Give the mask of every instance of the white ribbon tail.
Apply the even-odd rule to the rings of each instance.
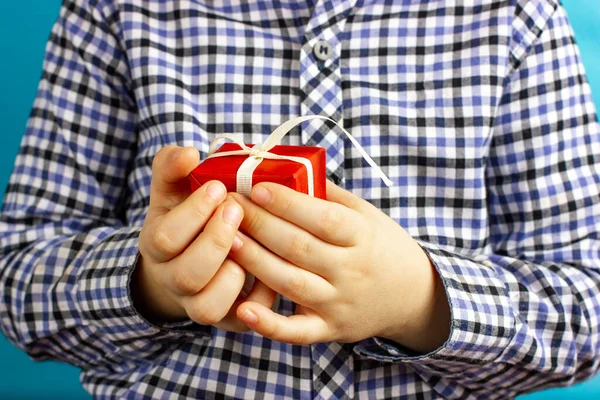
[[[358,150],[361,155],[367,162],[388,187],[392,187],[393,183],[385,174],[381,169],[368,154],[355,138],[340,124],[334,120],[330,118],[318,115],[315,115],[314,118],[331,121],[341,129],[351,142]]]
[[[247,155],[249,156],[242,164],[238,170],[236,180],[236,191],[248,197],[252,188],[252,177],[255,170],[263,159],[283,159],[301,163],[306,167],[308,183],[308,194],[314,197],[314,174],[312,165],[308,159],[299,157],[277,155],[269,152],[273,147],[280,144],[282,138],[287,134],[295,127],[306,121],[317,119],[331,121],[340,128],[351,142],[358,150],[361,155],[388,187],[392,187],[393,183],[373,160],[358,142],[341,124],[330,118],[318,115],[312,115],[308,116],[298,117],[286,121],[275,129],[263,144],[258,144],[251,148],[243,143],[242,136],[231,134],[222,134],[217,136],[211,141],[207,158],[231,156],[232,155]],[[228,139],[239,145],[242,149],[238,150],[216,153],[217,147],[217,143],[222,139]]]
[[[276,145],[280,144],[283,137],[287,134],[295,127],[306,121],[308,121],[317,118],[326,119],[330,118],[313,115],[308,116],[296,117],[286,121],[280,125],[276,128],[262,145],[261,150],[265,151],[269,151]],[[334,122],[336,121],[330,120]]]
[[[375,172],[383,181],[388,187],[392,187],[393,183],[385,174],[381,169],[368,154],[355,138],[339,123],[328,117],[317,115],[311,115],[309,116],[296,117],[286,121],[276,128],[263,144],[260,149],[263,151],[268,151],[280,143],[281,139],[295,127],[306,121],[317,119],[331,121],[340,128],[351,142],[358,150],[361,155],[367,162]]]

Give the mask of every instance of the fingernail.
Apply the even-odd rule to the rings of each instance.
[[[257,315],[249,309],[245,309],[247,310],[241,315],[241,319],[244,323],[252,325],[257,323],[258,319]]]
[[[255,186],[252,191],[251,194],[251,200],[257,204],[263,206],[261,205],[265,205],[270,201],[271,197],[271,194],[269,190],[261,186]]]
[[[242,247],[243,243],[239,236],[236,235],[233,240],[231,251],[235,251],[234,252],[238,250]]]
[[[232,201],[228,201],[224,209],[223,213],[223,217],[225,221],[231,224],[235,224],[239,222],[241,218],[242,214],[241,208],[236,202]]]
[[[224,187],[222,183],[218,182],[211,182],[207,188],[206,191],[209,196],[216,201],[220,200],[225,196],[226,192]]]

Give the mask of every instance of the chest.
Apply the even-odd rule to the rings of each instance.
[[[124,45],[129,56],[134,93],[140,113],[140,150],[153,153],[166,144],[194,145],[205,155],[211,138],[220,133],[242,134],[246,143],[261,143],[277,125],[297,115],[321,114],[341,122],[392,179],[396,187],[386,189],[343,135],[320,122],[307,124],[289,134],[286,144],[319,145],[328,149],[328,173],[346,187],[377,206],[411,231],[423,225],[419,218],[458,219],[456,204],[470,205],[469,215],[485,219],[485,158],[506,71],[510,22],[509,10],[492,1],[452,7],[449,2],[358,2],[320,1],[316,3],[230,2],[170,1],[166,2],[122,3]]]

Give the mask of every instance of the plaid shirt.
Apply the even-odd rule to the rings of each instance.
[[[322,398],[508,398],[527,391],[568,384],[593,376],[600,362],[600,131],[586,79],[564,9],[554,0],[476,1],[460,5],[444,1],[202,1],[66,0],[49,42],[38,93],[7,192],[0,221],[0,311],[2,332],[37,360],[56,359],[81,367],[84,387],[97,398]],[[441,275],[451,307],[452,325],[449,341],[431,354],[415,355],[392,342],[371,338],[352,344],[327,343],[299,346],[275,342],[251,332],[238,334],[190,323],[156,326],[143,319],[132,306],[128,283],[138,255],[137,240],[148,207],[152,157],[165,145],[196,146],[205,157],[210,139],[221,133],[242,133],[247,143],[261,142],[278,124],[296,115],[322,114],[342,122],[395,183],[387,189],[336,127],[317,121],[306,123],[289,136],[288,143],[326,147],[329,178],[388,213],[422,245]],[[278,312],[293,314],[293,304],[284,297]]]

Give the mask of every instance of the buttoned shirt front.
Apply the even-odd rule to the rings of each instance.
[[[600,132],[585,76],[564,10],[555,0],[457,3],[446,1],[200,1],[66,0],[50,39],[37,97],[6,196],[0,221],[1,325],[8,338],[38,359],[58,359],[81,367],[84,387],[97,398],[290,398],[509,398],[526,391],[588,377],[598,369],[600,286]],[[251,332],[234,333],[192,323],[157,326],[140,317],[130,298],[129,280],[138,256],[137,239],[148,207],[152,159],[159,149],[168,144],[197,147],[205,158],[211,138],[223,133],[241,134],[246,143],[261,143],[278,124],[298,115],[323,115],[338,121],[355,137],[395,184],[386,188],[338,128],[323,121],[310,121],[287,136],[287,144],[323,146],[327,151],[327,178],[378,207],[408,231],[427,252],[443,281],[453,315],[449,341],[430,354],[416,355],[395,343],[372,337],[353,344],[325,343],[303,346],[275,342]],[[294,304],[282,297],[278,312],[293,315]]]

